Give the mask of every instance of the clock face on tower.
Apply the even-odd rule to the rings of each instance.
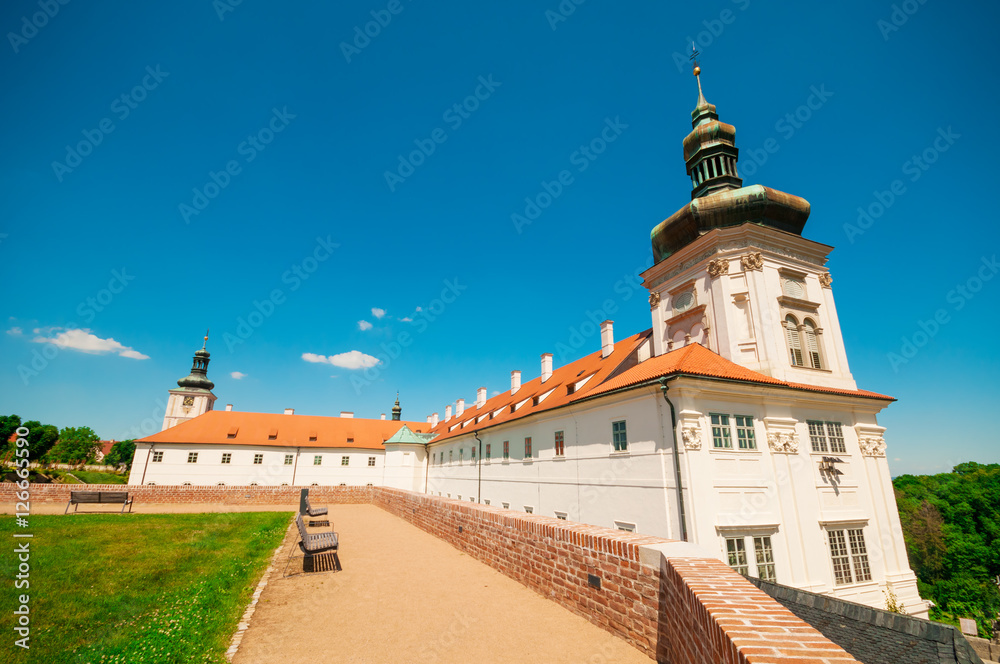
[[[194,405],[194,397],[192,396],[185,396],[183,400],[183,406],[189,407]]]

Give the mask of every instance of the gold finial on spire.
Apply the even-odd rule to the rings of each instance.
[[[700,54],[697,50],[695,42],[692,42],[692,53],[689,59],[692,61],[693,70],[693,74],[696,78],[699,92],[698,106],[707,105],[707,101],[704,96],[702,89],[700,78],[701,68],[698,59],[697,59]]]
[[[205,350],[207,346],[207,341],[209,337],[209,334],[210,328],[206,328],[206,334],[204,338],[203,349],[201,350]]]

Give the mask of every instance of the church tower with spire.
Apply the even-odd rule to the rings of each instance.
[[[856,389],[847,360],[831,287],[832,279],[825,265],[831,247],[801,237],[811,207],[805,199],[757,184],[745,186],[739,175],[735,127],[720,121],[716,106],[706,101],[700,78],[701,69],[695,60],[693,72],[698,83],[698,99],[692,116],[692,130],[683,141],[684,162],[692,185],[691,201],[653,229],[651,238],[655,264],[644,273],[644,286],[648,289],[653,329],[653,355],[660,355],[695,342],[740,365],[781,380],[844,389]]]
[[[192,367],[189,375],[177,381],[178,387],[170,390],[162,428],[164,430],[212,410],[217,397],[211,392],[215,385],[207,376],[207,368],[210,361],[210,353],[206,350],[208,337],[206,333],[202,349],[195,352]]]

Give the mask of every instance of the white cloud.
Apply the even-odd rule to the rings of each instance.
[[[410,317],[404,317],[399,320],[402,322],[411,322],[414,320]]]
[[[7,334],[13,336],[22,336],[23,332],[22,328],[18,327],[13,327],[7,331]]]
[[[347,352],[330,356],[319,355],[311,353],[303,353],[302,359],[308,362],[315,363],[328,363],[334,366],[353,370],[373,367],[379,363],[378,358],[368,355],[357,350],[352,350]]]
[[[372,308],[371,311],[372,315],[377,319],[382,319],[386,314],[386,310],[379,308]]]
[[[238,371],[234,371],[230,373],[231,378],[232,378],[236,380],[240,380],[247,376],[246,375],[246,374]]]
[[[415,310],[418,312],[422,311],[422,307],[418,306],[417,306]]]
[[[369,322],[361,319],[358,323],[358,327],[361,331],[365,331],[373,328],[373,324]]]
[[[59,332],[53,337],[45,337],[39,328],[35,330],[38,335],[32,341],[36,343],[51,343],[60,348],[66,348],[94,354],[115,353],[122,357],[141,360],[150,358],[130,347],[125,346],[112,338],[103,339],[91,333],[90,329],[69,329],[53,328],[48,331],[49,334]]]

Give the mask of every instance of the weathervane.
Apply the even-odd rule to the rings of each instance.
[[[696,78],[698,84],[699,94],[698,106],[707,105],[707,100],[705,100],[702,90],[700,79],[701,68],[698,58],[700,54],[696,47],[696,43],[692,42],[692,53],[689,59],[691,60],[693,74]]]

